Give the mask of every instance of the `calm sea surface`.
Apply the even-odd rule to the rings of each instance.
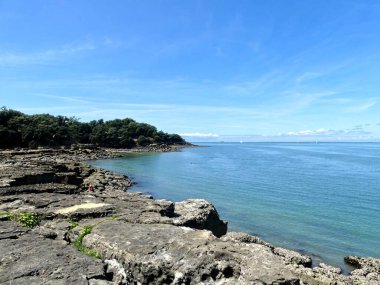
[[[215,205],[222,219],[229,220],[229,230],[242,231],[256,235],[278,246],[297,250],[313,256],[314,261],[322,261],[344,268],[343,256],[349,255],[370,256],[380,258],[380,144],[374,143],[233,143],[209,143],[209,147],[184,149],[180,152],[170,153],[158,153],[132,154],[125,158],[93,161],[93,165],[121,173],[126,174],[138,183],[133,190],[151,194],[156,198],[163,198],[174,201],[190,198],[204,198]]]

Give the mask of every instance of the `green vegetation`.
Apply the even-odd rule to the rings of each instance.
[[[99,252],[96,251],[85,247],[82,242],[83,242],[83,238],[87,235],[90,234],[94,226],[93,225],[91,226],[87,225],[86,227],[85,225],[82,231],[79,235],[77,239],[73,243],[76,248],[80,251],[86,254],[94,257],[100,259],[102,258]]]
[[[22,226],[32,228],[38,225],[39,223],[39,219],[38,214],[30,212],[19,213],[3,212],[1,214],[0,212],[0,217],[1,219],[10,220],[17,222]]]
[[[146,146],[150,144],[160,144],[169,145],[186,143],[178,134],[168,134],[157,130],[154,126],[143,123],[139,123],[130,118],[107,121],[99,120],[86,123],[79,122],[77,118],[73,117],[69,118],[64,116],[54,116],[47,114],[31,115],[27,115],[20,112],[2,107],[0,110],[0,148],[25,147],[35,148],[39,146],[68,146],[72,144],[94,144],[102,147],[121,148],[132,148],[138,146]]]
[[[0,220],[11,220],[11,213],[7,212],[0,212]]]
[[[70,230],[75,228],[80,225],[79,224],[78,222],[73,220],[70,218],[68,218],[68,221],[70,224],[69,228]]]
[[[17,218],[17,220],[22,226],[32,228],[38,225],[39,223],[39,219],[37,214],[35,213],[20,213]]]

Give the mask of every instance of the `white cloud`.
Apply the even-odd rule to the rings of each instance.
[[[185,133],[179,134],[180,136],[187,137],[219,137],[219,135],[214,133],[199,133],[195,132],[197,133]]]
[[[365,131],[363,127],[358,125],[351,128],[340,130],[326,129],[322,128],[314,130],[306,130],[294,131],[290,131],[286,133],[280,133],[276,136],[279,137],[329,137],[333,138],[334,137],[339,137],[337,136],[348,138],[348,137],[359,136],[365,136],[372,135],[372,132],[366,130]]]
[[[333,133],[333,131],[321,128],[322,129],[312,130],[308,130],[294,131],[290,131],[286,133],[286,135],[293,136],[302,136],[319,135],[329,135]]]

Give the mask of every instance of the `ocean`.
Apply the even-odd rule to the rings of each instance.
[[[215,205],[221,218],[229,221],[229,231],[243,231],[257,236],[277,246],[293,249],[312,256],[315,263],[324,262],[348,270],[343,261],[344,256],[350,255],[369,256],[380,258],[380,143],[208,143],[199,148],[185,148],[179,152],[161,153],[133,153],[124,158],[91,161],[92,165],[128,175],[137,183],[130,191],[141,191],[159,198],[178,201],[190,198],[204,198]]]

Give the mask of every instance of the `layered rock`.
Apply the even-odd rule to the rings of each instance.
[[[214,206],[203,199],[193,199],[175,203],[165,200],[155,200],[141,193],[124,192],[133,184],[127,177],[78,163],[86,158],[111,157],[115,155],[101,150],[49,150],[0,153],[0,284],[212,284],[379,284],[379,259],[347,257],[346,262],[357,268],[348,276],[342,275],[340,269],[322,264],[311,269],[311,258],[289,250],[276,247],[256,237],[243,233],[227,232],[227,223],[221,220]],[[36,216],[39,220],[39,225],[33,228],[22,227],[33,224]],[[87,192],[89,183],[93,185],[94,192]],[[34,213],[23,217],[21,213]]]
[[[21,285],[42,284],[88,284],[92,280],[107,280],[106,270],[103,263],[99,260],[95,259],[80,252],[63,240],[56,240],[42,236],[32,231],[19,236],[0,240],[0,284],[17,284]],[[15,227],[11,222],[7,222],[9,230]],[[4,228],[4,221],[2,224]]]
[[[228,284],[251,284],[255,282],[261,282],[265,284],[282,284],[285,280],[290,284],[296,284],[298,278],[285,266],[280,257],[273,254],[270,249],[258,244],[245,245],[221,240],[214,236],[210,231],[202,230],[193,230],[188,228],[159,224],[133,224],[120,221],[106,221],[97,225],[90,234],[85,237],[84,243],[87,247],[97,250],[106,258],[114,258],[126,268],[134,282],[144,284],[201,284],[212,284],[216,282]],[[118,235],[113,234],[118,231]]]

